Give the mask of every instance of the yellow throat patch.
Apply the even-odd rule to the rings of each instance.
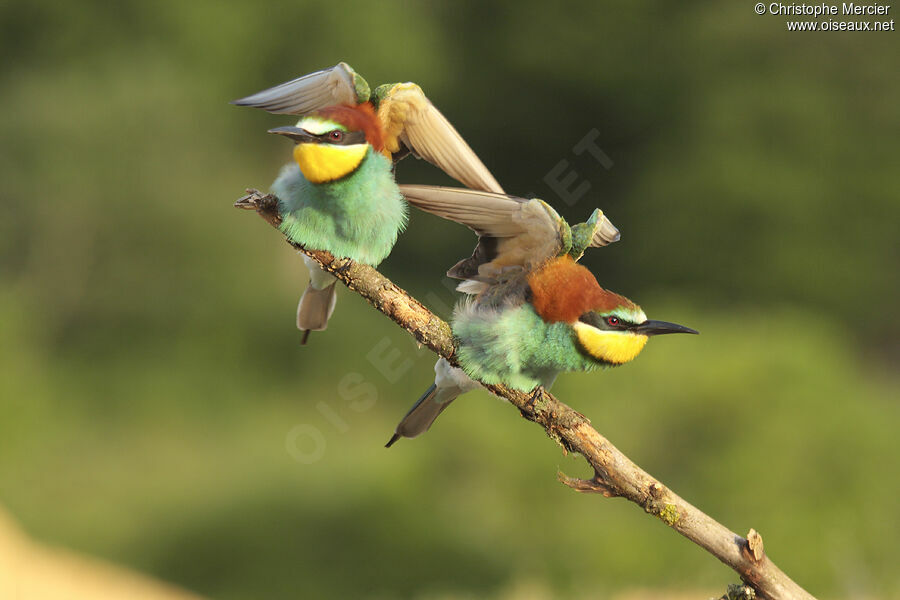
[[[336,180],[348,175],[357,168],[365,156],[368,149],[368,144],[356,144],[345,146],[337,146],[325,144],[301,143],[294,147],[293,155],[305,178],[312,183],[318,184]]]
[[[595,359],[618,365],[630,362],[639,354],[647,342],[648,336],[626,332],[617,332],[601,330],[581,322],[575,322],[574,329],[583,349]]]

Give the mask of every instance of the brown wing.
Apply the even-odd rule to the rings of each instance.
[[[368,100],[370,93],[368,84],[346,63],[341,62],[334,67],[311,73],[243,98],[233,101],[232,104],[260,108],[272,113],[301,115],[310,113],[335,104],[354,105]]]
[[[492,281],[503,271],[513,269],[528,271],[549,258],[557,256],[562,248],[562,234],[567,225],[551,206],[538,199],[530,200],[508,195],[456,188],[416,185],[400,185],[400,189],[410,204],[425,211],[467,226],[479,235],[478,245],[470,258],[461,261],[447,272],[453,278]]]
[[[392,152],[398,152],[401,143],[417,155],[432,163],[469,188],[503,194],[503,189],[478,157],[456,130],[423,93],[418,85],[411,83],[401,83],[393,86],[379,102],[378,114],[386,137],[386,148]]]

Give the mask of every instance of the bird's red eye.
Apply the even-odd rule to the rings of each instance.
[[[606,320],[609,326],[615,327],[619,325],[619,320],[617,317],[613,316],[609,316]]]
[[[329,136],[332,141],[341,141],[343,137],[343,132],[339,131],[340,130],[336,130],[331,132],[330,132]]]

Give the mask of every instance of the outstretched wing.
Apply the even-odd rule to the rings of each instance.
[[[478,157],[456,130],[425,95],[419,86],[413,83],[400,83],[379,88],[375,94],[378,99],[378,114],[385,136],[385,147],[393,153],[399,152],[401,143],[418,156],[430,162],[469,188],[503,194],[503,189]]]
[[[347,64],[342,62],[333,67],[305,75],[241,99],[235,100],[231,104],[260,108],[272,113],[303,115],[337,104],[354,106],[369,99],[370,93],[369,84]]]
[[[488,282],[495,280],[501,273],[510,269],[529,271],[549,258],[559,255],[568,226],[552,207],[537,199],[530,200],[508,195],[456,188],[416,185],[400,185],[400,190],[410,204],[425,211],[467,226],[478,234],[479,242],[471,257],[456,264],[447,274],[454,278]]]
[[[406,149],[427,160],[470,188],[501,193],[503,189],[477,156],[454,128],[428,99],[417,84],[405,83],[380,86],[373,97],[367,82],[348,65],[342,62],[334,67],[308,74],[244,98],[233,101],[236,105],[260,108],[272,113],[304,115],[337,104],[353,106],[371,99],[377,104],[380,123],[385,134],[385,147],[396,157],[402,157]]]

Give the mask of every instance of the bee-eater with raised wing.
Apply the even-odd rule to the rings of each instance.
[[[393,164],[410,153],[429,161],[462,183],[475,189],[502,193],[502,188],[467,144],[415,83],[384,84],[372,92],[364,79],[343,62],[334,67],[312,73],[233,102],[279,114],[304,115],[296,125],[269,130],[294,141],[294,162],[283,168],[271,189],[279,201],[283,232],[294,243],[374,266],[387,257],[407,221],[407,206],[394,181]],[[324,330],[335,306],[335,277],[322,271],[314,261],[303,256],[310,272],[310,282],[298,305],[297,322],[305,343],[310,331]]]
[[[447,274],[464,280],[457,289],[474,296],[457,307],[450,326],[458,342],[458,369],[442,358],[435,364],[436,380],[402,419],[387,447],[402,437],[415,437],[426,431],[441,412],[458,396],[480,386],[473,379],[489,384],[503,384],[523,392],[549,388],[559,373],[567,371],[587,371],[626,364],[639,354],[651,336],[670,333],[698,333],[692,329],[668,322],[648,320],[641,307],[625,297],[603,289],[588,269],[576,263],[587,247],[604,245],[619,240],[619,232],[598,209],[587,222],[570,227],[546,202],[460,189],[425,186],[399,186],[410,204],[468,226],[479,234],[479,241],[473,256],[457,264]]]

